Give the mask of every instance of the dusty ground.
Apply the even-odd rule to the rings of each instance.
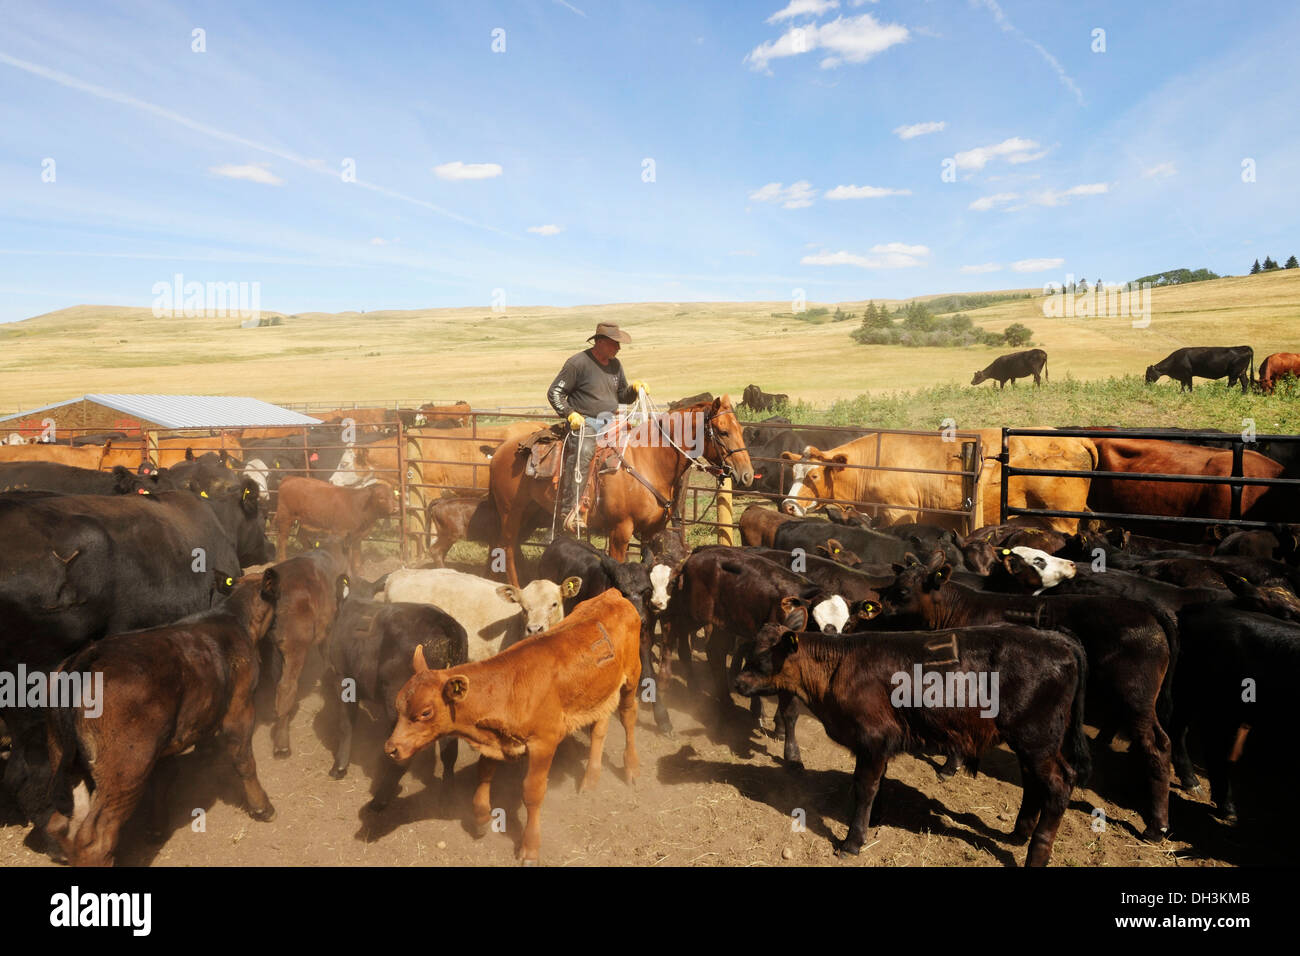
[[[644,705],[636,735],[643,771],[640,786],[631,789],[623,779],[623,735],[615,720],[605,743],[605,772],[594,792],[577,794],[589,737],[580,731],[558,753],[543,811],[542,862],[548,865],[873,866],[1023,865],[1025,848],[1008,841],[1021,795],[1017,762],[1005,747],[985,756],[979,777],[940,782],[933,757],[900,756],[891,763],[876,807],[884,814],[859,858],[837,861],[831,841],[846,834],[852,760],[848,752],[829,741],[816,718],[804,715],[797,729],[807,770],[796,776],[780,764],[781,743],[755,727],[739,696],[730,720],[720,726],[710,700],[689,691],[679,680],[668,692],[676,739],[659,736]],[[183,757],[171,799],[173,830],[160,847],[149,845],[137,820],[127,829],[118,860],[128,865],[231,866],[270,865],[511,865],[522,830],[522,761],[503,766],[494,783],[493,805],[504,809],[507,831],[476,840],[467,829],[476,757],[463,743],[450,791],[443,796],[433,749],[418,756],[398,799],[380,815],[365,808],[387,730],[362,717],[354,737],[353,766],[341,782],[329,778],[336,712],[315,683],[321,669],[317,660],[304,675],[303,695],[292,725],[292,756],[272,758],[268,722],[260,723],[253,740],[259,775],[278,812],[272,823],[255,822],[242,810],[242,791],[225,754],[196,752]],[[1121,740],[1112,752],[1098,754],[1092,784],[1075,792],[1055,845],[1053,866],[1208,866],[1291,861],[1291,851],[1277,842],[1290,828],[1228,829],[1213,819],[1207,797],[1172,792],[1172,838],[1160,847],[1141,843],[1135,770]],[[27,826],[0,825],[0,865],[54,865],[24,845]],[[190,821],[196,807],[205,811],[204,832],[194,832]],[[1091,828],[1095,806],[1106,812],[1104,833]],[[270,717],[270,695],[258,693],[262,715]],[[794,813],[802,808],[807,828],[796,830]],[[765,707],[769,728],[774,702]],[[702,655],[695,666],[704,678]]]

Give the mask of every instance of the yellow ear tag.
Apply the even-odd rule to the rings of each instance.
[[[200,493],[200,497],[204,498],[208,498],[209,496],[206,491],[201,491]]]
[[[228,586],[233,586],[233,580],[230,576],[225,579],[225,584]]]

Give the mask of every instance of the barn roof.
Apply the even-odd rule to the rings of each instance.
[[[320,424],[320,420],[253,398],[234,396],[122,394],[99,394],[86,395],[8,416],[0,422],[13,418],[24,418],[36,413],[65,406],[80,401],[86,401],[112,408],[163,428],[216,427],[236,427]]]

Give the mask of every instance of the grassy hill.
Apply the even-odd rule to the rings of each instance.
[[[557,308],[443,309],[286,315],[281,326],[243,330],[235,318],[155,318],[148,308],[78,306],[0,327],[0,411],[27,408],[89,392],[133,392],[243,394],[280,402],[362,402],[401,399],[464,399],[483,406],[543,404],[545,389],[566,356],[581,348],[598,321],[615,321],[631,333],[634,341],[621,354],[631,376],[648,381],[655,397],[663,401],[701,390],[739,394],[750,381],[824,410],[837,400],[865,395],[892,402],[891,420],[908,418],[907,404],[928,424],[934,401],[965,425],[973,415],[1000,417],[1011,403],[965,388],[974,371],[1007,349],[859,346],[848,337],[858,320],[817,324],[771,315],[790,312],[789,302],[719,303],[658,302]],[[1273,351],[1300,351],[1300,269],[1234,277],[1154,290],[1152,324],[1138,330],[1125,318],[1044,318],[1041,293],[967,312],[977,325],[997,332],[1016,321],[1032,328],[1034,345],[1047,349],[1053,385],[1133,376],[1178,346],[1251,344],[1258,361]],[[1210,425],[1210,420],[1184,421],[1192,406],[1180,405],[1167,381],[1156,408],[1124,412],[1136,423]],[[1064,388],[1055,395],[1062,415],[1109,424],[1106,394],[1085,389],[1067,401]],[[1042,402],[1021,385],[1014,400],[1019,424]],[[952,385],[932,400],[899,397],[898,392]],[[866,301],[837,303],[860,317]],[[1279,411],[1260,432],[1291,420]],[[1254,403],[1222,409],[1233,417]]]

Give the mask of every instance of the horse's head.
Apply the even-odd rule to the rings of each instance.
[[[729,396],[723,394],[711,403],[702,403],[698,408],[704,415],[705,426],[704,431],[705,440],[704,457],[722,470],[724,474],[734,478],[744,487],[748,487],[753,483],[754,471],[744,440],[742,430]]]

